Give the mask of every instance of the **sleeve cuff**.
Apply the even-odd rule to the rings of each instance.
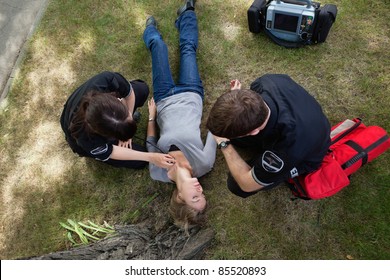
[[[133,88],[130,82],[128,80],[129,86],[129,91],[128,94],[123,98],[126,98],[130,96]]]
[[[146,147],[148,152],[161,152],[156,148],[157,144],[157,138],[154,136],[148,136],[146,140]]]

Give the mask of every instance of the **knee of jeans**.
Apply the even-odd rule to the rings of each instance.
[[[149,46],[156,41],[157,38],[158,40],[158,37],[153,35],[154,36],[150,36],[150,35],[148,36],[144,36],[144,41],[147,47],[151,47]]]
[[[185,53],[188,52],[196,52],[198,45],[195,41],[191,40],[184,40],[180,42],[180,47],[181,51]]]
[[[147,32],[147,30],[145,30],[143,37],[145,43],[148,47],[153,41],[153,43],[158,41],[162,41],[162,39],[159,33],[155,32]]]

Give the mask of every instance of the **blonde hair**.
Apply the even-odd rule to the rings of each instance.
[[[184,229],[187,234],[190,228],[197,225],[202,226],[205,224],[206,218],[206,214],[205,214],[207,206],[202,211],[198,211],[192,208],[183,202],[177,200],[178,191],[179,190],[175,189],[172,194],[170,201],[169,211],[171,215],[174,220],[174,224],[180,228]]]

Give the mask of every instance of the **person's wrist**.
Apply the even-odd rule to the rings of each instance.
[[[231,143],[230,140],[225,140],[221,141],[221,142],[217,144],[217,148],[222,150],[226,149]]]

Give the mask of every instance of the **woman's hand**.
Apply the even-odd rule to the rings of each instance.
[[[241,82],[237,79],[230,81],[230,89],[233,90],[240,90],[241,88]]]
[[[156,119],[157,111],[156,105],[153,98],[152,98],[148,100],[149,119],[154,119],[154,120]]]
[[[118,140],[118,146],[126,148],[132,149],[132,139],[128,139],[130,140],[124,141]]]
[[[171,156],[167,154],[157,153],[153,153],[151,158],[150,162],[159,167],[167,169],[168,168],[172,167],[175,163],[176,162],[174,158]]]

